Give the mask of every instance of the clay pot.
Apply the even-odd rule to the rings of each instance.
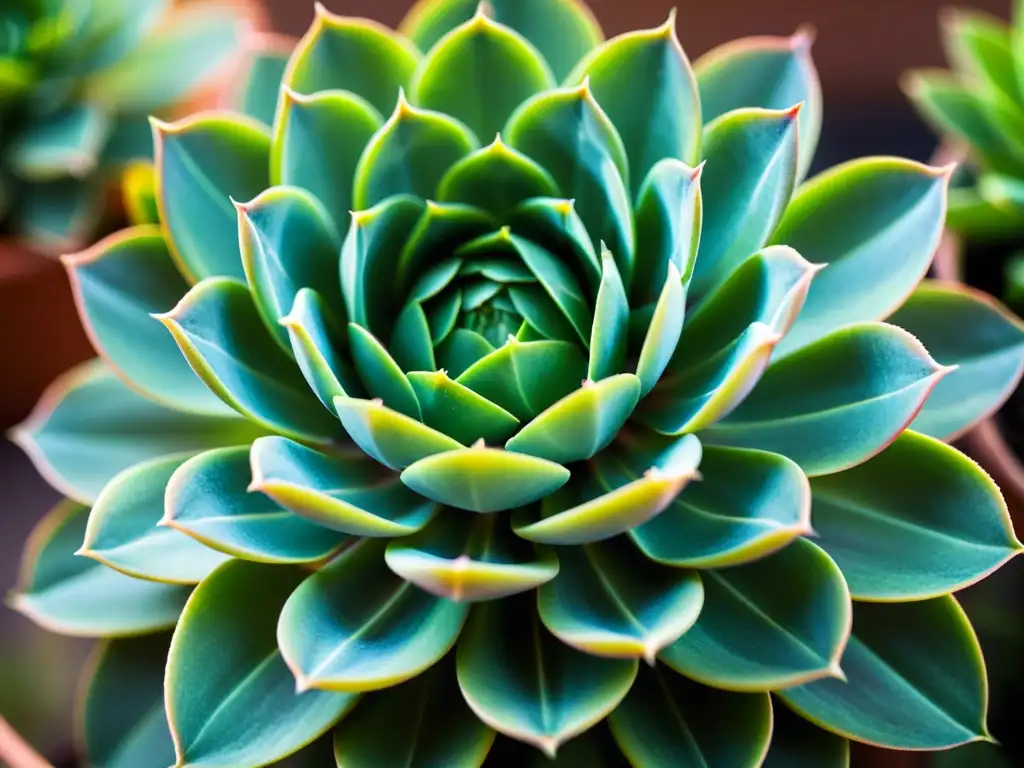
[[[1024,464],[1005,439],[996,420],[990,416],[979,423],[959,440],[965,451],[983,466],[1003,491],[1018,530],[1024,530]],[[960,237],[946,229],[931,266],[934,276],[940,280],[965,284],[963,267],[964,245]],[[966,157],[960,149],[950,146],[942,146],[937,152],[933,164],[939,166],[954,162],[962,162]]]

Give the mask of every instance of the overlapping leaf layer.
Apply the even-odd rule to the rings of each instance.
[[[147,121],[149,113],[163,114],[214,85],[235,67],[249,24],[241,6],[225,0],[203,0],[178,9],[179,0],[5,0],[0,11],[0,235],[22,238],[38,251],[55,252],[83,246],[103,224],[105,196],[112,176],[134,161],[151,161],[153,148]]]
[[[84,317],[104,357],[57,382],[18,437],[69,501],[42,524],[30,545],[15,605],[44,625],[75,634],[110,637],[87,690],[84,734],[97,766],[214,765],[259,766],[280,760],[332,729],[338,766],[611,765],[607,741],[633,766],[847,765],[850,739],[900,748],[939,749],[985,738],[986,687],[977,641],[952,593],[997,568],[1020,550],[998,489],[972,461],[923,431],[956,432],[1005,396],[1005,387],[971,378],[970,408],[946,387],[951,364],[985,360],[1009,377],[1020,363],[1024,333],[977,298],[921,282],[942,228],[949,171],[891,158],[860,159],[804,182],[822,109],[807,33],[728,44],[689,66],[673,23],[605,41],[587,9],[574,0],[426,0],[415,7],[399,33],[323,11],[286,63],[266,60],[249,82],[267,120],[210,112],[173,124],[156,123],[155,196],[139,195],[140,224],[67,261]],[[949,358],[936,361],[912,333],[886,321],[897,311]],[[118,691],[137,682],[130,709]]]

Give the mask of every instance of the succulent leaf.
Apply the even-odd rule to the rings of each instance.
[[[75,558],[74,554],[81,544],[85,535],[89,509],[71,501],[62,501],[38,523],[31,534],[20,566],[18,583],[9,600],[10,607],[42,626],[65,635],[85,637],[125,637],[151,633],[174,625],[189,594],[189,587],[135,579],[88,558]]]
[[[518,429],[519,421],[512,414],[449,377],[442,369],[434,373],[421,371],[408,374],[408,378],[418,399],[425,424],[450,436],[466,446],[481,440],[488,444],[500,444]],[[452,413],[459,413],[459,419],[453,424]]]
[[[179,765],[214,766],[221,764],[264,765],[292,754],[324,733],[355,703],[356,696],[326,691],[296,693],[294,681],[278,647],[276,636],[277,618],[286,600],[305,575],[301,569],[231,560],[212,573],[193,593],[172,637],[165,678],[167,712]],[[218,664],[209,665],[209,653],[216,653]]]
[[[892,323],[907,330],[921,340],[941,364],[958,368],[940,382],[911,426],[915,430],[949,441],[954,439],[997,408],[1016,387],[1024,370],[1024,325],[1004,307],[985,295],[967,288],[924,280],[898,311],[889,318]]]
[[[252,50],[248,51],[249,59],[243,82],[239,89],[238,107],[241,112],[252,117],[269,126],[274,126],[279,101],[283,95],[281,85],[292,50],[296,41],[286,36],[267,35],[261,36]]]
[[[854,630],[842,661],[847,680],[827,679],[777,693],[780,698],[804,717],[827,730],[858,741],[901,749],[942,749],[989,737],[984,722],[988,701],[979,644],[961,607],[951,595],[934,599],[897,605],[859,602],[854,604]],[[941,676],[933,673],[938,667],[945,671]]]
[[[806,539],[797,539],[779,552],[755,562],[721,570],[704,571],[702,578],[705,594],[704,606],[691,629],[658,655],[661,660],[681,674],[717,688],[742,691],[778,690],[825,677],[843,678],[838,664],[850,632],[851,596],[838,566],[823,550]],[[800,594],[773,588],[778,583],[799,584]]]
[[[995,485],[979,467],[955,450],[929,437],[906,431],[883,452],[860,465],[837,474],[812,479],[815,530],[820,544],[839,564],[856,599],[899,602],[924,599],[960,590],[1006,562],[1023,549],[1014,535],[1008,512]],[[963,515],[964,508],[972,510],[971,515]]]
[[[468,606],[432,596],[392,573],[384,562],[384,543],[366,540],[354,544],[321,570],[308,577],[290,596],[281,612],[277,635],[282,654],[295,675],[299,692],[314,689],[333,691],[360,692],[390,687],[417,676],[440,660],[454,644],[469,610]]]
[[[82,178],[94,170],[98,162],[100,151],[107,137],[111,121],[105,111],[95,106],[74,105],[66,109],[46,117],[35,124],[33,131],[21,135],[13,142],[8,151],[8,170],[17,176],[32,181],[50,181],[67,176]]]

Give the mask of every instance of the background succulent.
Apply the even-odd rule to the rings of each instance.
[[[942,228],[949,172],[894,158],[861,159],[800,183],[813,154],[822,105],[807,34],[732,42],[689,65],[673,23],[606,41],[584,5],[563,0],[428,1],[415,6],[398,35],[372,22],[335,17],[323,10],[284,68],[279,98],[250,94],[275,126],[231,113],[204,113],[174,124],[156,123],[156,175],[140,170],[130,187],[139,224],[67,260],[83,317],[104,357],[58,380],[17,437],[68,500],[43,521],[29,544],[13,606],[53,630],[108,638],[84,687],[84,744],[95,765],[267,765],[333,730],[339,766],[527,764],[550,757],[569,765],[845,766],[851,739],[898,748],[941,749],[985,738],[986,680],[975,636],[952,594],[1019,552],[999,490],[973,462],[930,435],[962,430],[1004,399],[1022,332],[982,297],[922,280]]]
[[[0,10],[0,234],[24,238],[37,249],[52,252],[82,246],[98,226],[103,213],[106,188],[112,173],[128,160],[152,157],[152,143],[146,115],[163,113],[217,80],[234,64],[248,23],[237,4],[221,2],[195,3],[176,9],[174,0],[6,0]]]

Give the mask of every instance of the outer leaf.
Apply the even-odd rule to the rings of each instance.
[[[439,453],[464,448],[461,444],[444,434],[428,427],[416,420],[385,407],[380,402],[344,397],[337,397],[334,404],[345,430],[365,453],[391,469],[403,469],[426,457]]]
[[[385,556],[388,567],[404,579],[433,594],[455,601],[474,601],[496,599],[530,590],[553,579],[559,573],[559,563],[553,549],[527,544],[510,533],[505,517],[497,515],[480,515],[467,519],[464,511],[448,510],[421,532],[389,543]]]
[[[778,553],[757,562],[717,571],[704,571],[705,604],[692,629],[660,653],[659,658],[682,674],[717,688],[744,691],[776,690],[826,677],[843,678],[838,664],[851,630],[851,596],[839,568],[824,551],[805,539],[798,539]]]
[[[524,596],[518,598],[487,602],[475,607],[459,642],[457,653],[458,680],[467,703],[482,721],[498,731],[535,746],[552,758],[562,743],[591,727],[615,709],[629,690],[637,673],[636,660],[597,658],[566,646],[547,633],[541,625],[531,600]]]
[[[588,78],[595,97],[616,127],[626,149],[633,186],[630,192],[635,196],[648,172],[661,160],[671,157],[693,165],[699,160],[702,124],[700,99],[696,79],[676,34],[675,10],[660,28],[626,33],[604,43],[581,60],[567,79],[568,84],[582,83]]]
[[[956,450],[934,439],[907,431],[880,454],[857,467],[812,481],[815,526],[821,546],[833,556],[845,575],[855,599],[890,601],[918,600],[956,591],[981,579],[1020,552],[1022,548],[1013,533],[1009,513],[996,485],[979,467]]]
[[[528,198],[555,196],[557,192],[556,184],[547,171],[529,158],[506,145],[499,136],[491,144],[462,159],[448,170],[438,186],[437,195],[440,201],[470,204],[488,211],[501,221],[505,221],[514,208]]]
[[[480,359],[459,376],[457,381],[508,411],[522,421],[528,421],[577,388],[586,375],[587,364],[577,346],[561,341],[541,341],[525,342],[509,339],[503,346]]]
[[[165,488],[174,473],[187,457],[178,456],[151,460],[135,465],[116,476],[102,491],[90,513],[83,544],[76,554],[87,556],[103,564],[134,577],[175,584],[197,584],[228,558],[175,530],[157,527],[164,515]]]
[[[892,323],[906,329],[922,341],[939,363],[959,366],[939,384],[912,425],[915,430],[951,441],[1001,406],[1017,386],[1024,371],[1024,325],[1004,307],[987,295],[962,286],[926,281],[919,286],[907,301],[890,319]]]
[[[399,480],[399,476],[364,457],[353,459],[323,454],[281,437],[271,436],[256,441],[252,447],[251,457],[253,477],[249,490],[260,491],[286,508],[316,524],[356,536],[377,537],[396,537],[410,534],[424,527],[438,510],[436,506],[408,490]]]
[[[334,724],[354,703],[354,696],[318,691],[296,694],[294,681],[279,652],[274,634],[279,611],[304,575],[301,569],[233,561],[218,569],[194,591],[172,637],[165,678],[166,706],[179,766],[263,765],[275,762],[313,741]],[[211,653],[218,663],[211,664]]]
[[[704,212],[698,256],[694,266],[692,286],[698,296],[704,295],[724,279],[751,254],[766,244],[782,217],[793,193],[797,171],[797,120],[801,110],[798,106],[779,111],[754,108],[737,109],[712,121],[704,130],[704,154],[706,166],[701,179]]]
[[[14,433],[13,438],[31,458],[37,470],[55,487],[70,497],[85,502],[92,502],[111,479],[123,470],[148,459],[228,445],[246,445],[264,432],[247,421],[233,416],[216,417],[185,414],[162,407],[128,389],[102,362],[90,360],[56,379],[44,393],[32,414]]]
[[[160,218],[168,235],[170,247],[184,275],[194,281],[214,276],[244,278],[238,240],[237,218],[230,199],[250,200],[269,186],[270,137],[265,126],[240,115],[201,113],[173,124],[152,120],[155,146],[155,161],[159,182],[158,199]]]
[[[189,287],[177,270],[160,229],[155,226],[140,226],[124,230],[108,237],[81,253],[64,257],[79,310],[92,343],[130,383],[155,399],[178,409],[223,417],[231,412],[195,375],[174,342],[149,315],[170,310],[185,294]]]
[[[809,476],[829,474],[861,463],[882,450],[913,420],[928,394],[948,370],[938,365],[916,339],[896,327],[875,322],[847,326],[771,366],[748,398],[724,420],[701,432],[702,439],[712,444],[757,448],[783,454],[796,461]],[[826,436],[847,435],[847,439],[838,441]]]
[[[420,459],[402,472],[402,481],[416,492],[443,504],[482,513],[501,511],[531,503],[545,497],[562,486],[569,480],[570,472],[559,464],[540,458],[481,446],[444,452]]]
[[[799,140],[799,159],[798,179],[805,176],[813,158],[820,134],[822,118],[822,95],[820,82],[811,55],[814,32],[808,28],[802,28],[790,37],[751,37],[730,42],[709,51],[694,63],[694,69],[700,93],[703,119],[709,122],[732,110],[747,107],[781,110],[799,103],[803,104],[798,120]]]
[[[573,198],[581,219],[591,236],[605,241],[615,257],[624,281],[628,286],[633,272],[634,227],[629,197],[629,174],[626,150],[614,126],[595,99],[588,84],[576,88],[548,91],[524,103],[510,118],[504,132],[506,141],[513,147],[530,157],[550,172],[563,195]]]
[[[323,411],[293,361],[275,345],[261,319],[251,294],[243,284],[229,278],[210,278],[197,285],[169,312],[156,316],[167,328],[198,375],[222,400],[247,418],[273,431],[326,444],[342,439],[340,426],[323,417]]]
[[[683,767],[712,766],[724,768],[754,768],[763,762],[772,734],[772,705],[768,695],[735,693],[702,686],[659,666],[653,669],[642,669],[630,693],[609,719],[615,740],[632,764],[641,766],[667,764]]]
[[[354,206],[358,209],[367,209],[394,195],[409,194],[422,198],[434,197],[445,172],[454,164],[479,148],[479,142],[467,126],[442,113],[413,107],[405,99],[404,92],[400,92],[397,104],[387,121],[365,148],[356,170],[353,195]]]
[[[175,759],[174,747],[168,727],[163,698],[163,675],[170,635],[159,634],[140,638],[111,640],[101,646],[81,689],[79,731],[89,763],[97,768],[137,768],[144,765],[171,765]]]
[[[363,150],[383,124],[384,119],[370,103],[352,93],[334,90],[320,92],[305,96],[285,86],[282,90],[280,116],[275,127],[271,156],[270,177],[272,183],[298,186],[309,190],[323,203],[339,232],[347,225],[349,213],[353,208],[353,184],[357,166]]]
[[[696,437],[689,435],[677,440],[655,442],[653,448],[625,443],[617,452],[605,451],[595,459],[593,471],[596,479],[588,485],[569,485],[563,493],[544,498],[540,511],[540,520],[524,514],[514,526],[515,532],[521,537],[537,542],[562,545],[574,545],[607,539],[634,528],[660,514],[690,481],[698,477],[696,468],[701,458],[701,445]]]
[[[463,444],[468,445],[480,440],[493,444],[502,442],[517,429],[520,421],[503,409],[461,384],[449,378],[445,371],[441,370],[434,373],[418,372],[407,374],[420,404],[425,424],[449,435]]]
[[[901,749],[941,749],[989,738],[985,724],[987,689],[980,648],[965,613],[951,596],[926,601],[895,605],[855,603],[854,632],[842,661],[848,680],[824,680],[779,693],[780,697],[800,714],[825,729],[854,740]]]
[[[773,729],[770,749],[763,764],[764,768],[850,768],[850,741],[816,727],[784,706],[775,706],[773,710]]]
[[[564,78],[576,62],[604,39],[599,24],[582,0],[494,0],[489,3],[488,12],[497,21],[517,31],[535,46],[550,64],[557,79]],[[429,49],[452,29],[472,18],[479,5],[476,0],[419,0],[408,13],[400,27],[400,31],[408,36],[424,50]]]
[[[644,658],[652,665],[658,652],[675,641],[694,625],[703,604],[704,593],[698,572],[663,567],[650,562],[623,536],[605,542],[563,549],[559,554],[561,569],[556,579],[542,586],[538,592],[538,611],[543,624],[560,640],[587,653],[601,656],[625,658]]]
[[[481,138],[498,133],[512,113],[521,103],[538,93],[555,88],[555,79],[540,53],[516,32],[508,27],[490,20],[481,8],[472,19],[454,29],[432,47],[418,69],[411,88],[412,100],[417,104],[452,116],[464,122]]]
[[[563,464],[591,458],[609,444],[632,413],[640,397],[640,380],[632,374],[619,374],[595,383],[587,379],[582,387],[554,404],[526,425],[505,444],[507,450],[528,454]]]
[[[283,84],[296,92],[308,95],[327,90],[342,90],[351,92],[365,100],[379,112],[385,114],[392,109],[399,89],[408,86],[419,59],[417,48],[402,36],[373,21],[337,16],[318,3],[314,7],[316,15],[312,26],[296,47],[285,73]]]
[[[341,239],[327,211],[315,196],[298,187],[274,187],[263,192],[249,203],[234,203],[238,214],[238,235],[244,272],[257,307],[272,336],[288,353],[293,352],[288,331],[280,322],[292,309],[299,291],[304,288],[314,289],[332,307],[342,307],[338,268]]]
[[[384,563],[384,543],[366,540],[351,547],[323,569],[308,577],[283,607],[278,628],[278,640],[283,656],[293,671],[300,692],[312,688],[343,691],[365,691],[391,687],[419,675],[442,658],[456,641],[469,607],[437,598],[396,577]]]
[[[866,158],[837,166],[805,183],[796,194],[771,240],[792,247],[813,263],[828,263],[828,267],[814,279],[800,315],[780,347],[780,355],[792,352],[849,323],[883,319],[902,304],[926,272],[939,241],[946,210],[946,194],[951,168],[935,169],[911,161],[889,158]]]
[[[145,634],[173,626],[190,592],[184,587],[134,579],[86,558],[75,558],[74,554],[84,537],[89,509],[70,501],[63,501],[37,524],[27,542],[19,573],[18,583],[8,602],[9,606],[50,631],[80,637],[118,637]]]
[[[448,766],[452,768],[478,768],[483,764],[494,740],[494,732],[478,720],[465,703],[457,686],[452,656],[448,657],[425,673],[404,684],[366,696],[356,709],[335,731],[334,749],[338,768],[376,768],[387,765],[428,766]]]
[[[205,452],[184,463],[166,485],[165,514],[161,524],[172,527],[214,549],[244,560],[269,563],[303,563],[323,560],[345,543],[347,537],[307,521],[280,506],[261,493],[251,491],[250,448],[246,446]]]

